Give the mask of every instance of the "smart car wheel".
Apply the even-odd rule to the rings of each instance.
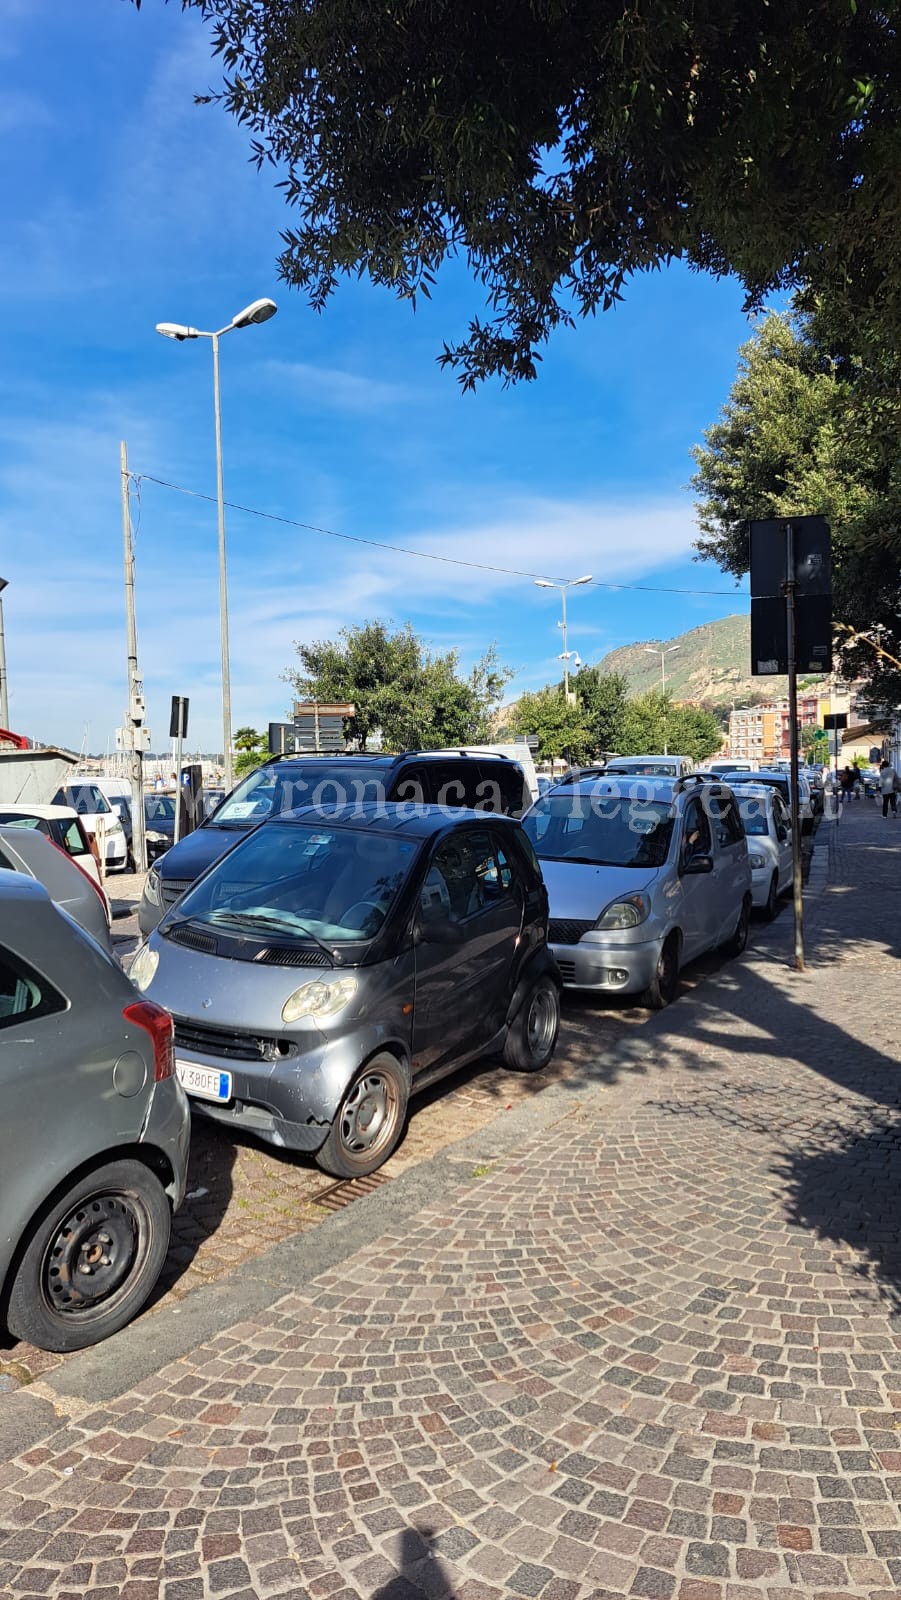
[[[559,1030],[560,1018],[560,994],[557,984],[547,975],[537,981],[509,1027],[503,1053],[505,1064],[519,1071],[539,1071],[547,1064],[553,1054]]]
[[[640,998],[640,1004],[648,1009],[655,1010],[663,1009],[672,1002],[676,995],[678,987],[679,961],[679,946],[678,935],[672,933],[665,941],[660,953],[654,977]]]
[[[317,1164],[325,1171],[337,1177],[349,1178],[367,1175],[383,1164],[397,1145],[405,1124],[408,1096],[406,1076],[399,1062],[391,1055],[383,1054],[374,1058],[360,1071],[347,1090],[332,1124],[327,1139],[316,1155]]]
[[[156,1283],[168,1249],[171,1222],[169,1202],[158,1178],[139,1161],[121,1160],[96,1169],[50,1206],[28,1239],[10,1288],[6,1322],[11,1333],[49,1351],[68,1352],[97,1343],[122,1328],[142,1307]]]

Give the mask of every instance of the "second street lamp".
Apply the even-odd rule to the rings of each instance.
[[[592,575],[585,575],[577,579],[558,582],[546,579],[534,579],[535,585],[539,587],[556,589],[560,591],[562,603],[562,618],[563,648],[562,657],[564,664],[564,686],[565,702],[569,704],[569,663],[570,655],[567,642],[567,622],[566,591],[570,588],[586,585],[592,581]]]
[[[668,745],[667,716],[665,700],[666,690],[666,656],[670,653],[680,650],[681,646],[677,644],[672,646],[663,648],[655,647],[644,647],[646,653],[660,656],[662,680],[662,694],[664,698],[663,714],[664,718],[664,745],[663,754],[668,756]]]
[[[219,359],[219,340],[227,332],[265,322],[276,314],[277,306],[271,299],[263,298],[251,303],[236,315],[229,324],[213,333],[185,325],[164,322],[156,324],[156,331],[163,336],[180,342],[200,338],[209,338],[212,344],[217,486],[220,607],[220,638],[222,669],[222,692],[224,784],[227,793],[233,784],[230,674],[224,500],[221,422]]]

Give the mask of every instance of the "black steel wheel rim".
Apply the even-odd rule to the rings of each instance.
[[[129,1195],[105,1193],[93,1196],[79,1202],[65,1215],[51,1239],[45,1254],[41,1279],[41,1288],[49,1310],[59,1316],[87,1316],[105,1306],[129,1283],[139,1256],[145,1219],[137,1202]]]
[[[530,1002],[526,1026],[527,1043],[530,1053],[538,1058],[552,1046],[557,1022],[557,1005],[555,992],[546,988],[540,988],[535,991]]]

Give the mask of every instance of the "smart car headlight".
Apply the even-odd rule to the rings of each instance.
[[[633,928],[641,924],[649,916],[650,904],[643,895],[635,894],[611,903],[603,912],[595,925],[596,929],[602,931],[620,931]]]
[[[351,1000],[357,989],[356,978],[344,976],[327,983],[321,980],[306,983],[292,993],[282,1008],[282,1020],[286,1023],[292,1023],[306,1017],[316,1018],[333,1016]]]
[[[149,988],[157,969],[159,962],[159,952],[145,943],[139,947],[130,964],[128,971],[128,975],[134,985],[141,993]]]

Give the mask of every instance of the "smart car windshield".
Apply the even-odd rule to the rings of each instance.
[[[259,768],[250,774],[224,801],[212,819],[213,825],[239,829],[255,827],[270,816],[308,804],[332,807],[385,798],[384,783],[387,766],[366,763],[365,768],[350,761],[331,760],[323,761],[310,760],[297,765],[281,764]]]
[[[558,792],[539,800],[522,823],[540,859],[576,862],[586,864],[644,868],[661,866],[667,858],[673,827],[670,806],[666,803],[607,795],[588,795]]]
[[[272,821],[223,858],[179,903],[175,917],[210,926],[273,934],[298,942],[310,940],[328,945],[371,939],[378,933],[409,872],[418,844],[374,830]]]

